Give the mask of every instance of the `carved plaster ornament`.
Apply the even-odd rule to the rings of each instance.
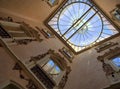
[[[115,71],[111,66],[112,65],[105,63],[103,60],[102,63],[103,65],[102,66],[103,70],[106,74],[106,76],[112,75],[116,72]]]

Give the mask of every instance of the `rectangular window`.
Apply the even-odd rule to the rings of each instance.
[[[115,66],[120,69],[120,56],[113,58],[112,61]]]
[[[59,0],[48,0],[48,4],[51,6],[56,6],[54,5],[58,4]]]
[[[48,63],[45,63],[42,67],[43,70],[47,72],[49,76],[53,78],[55,81],[55,77],[56,79],[59,75],[61,71],[60,67],[52,60],[50,58],[50,60],[46,62]]]
[[[111,14],[114,20],[118,20],[116,21],[120,22],[120,8],[115,8],[112,12],[111,10]]]
[[[40,76],[42,77],[41,74],[37,73],[37,69],[43,71],[42,73],[44,73],[45,76],[51,80],[54,83],[58,84],[59,81],[58,80],[61,78],[62,75],[61,75],[63,73],[62,70],[59,66],[54,60],[48,57],[46,57],[36,63],[36,64],[30,67],[31,70],[36,75],[36,73],[37,73],[37,76],[39,75]],[[34,70],[35,68],[37,68],[36,70]],[[35,68],[33,69],[34,66]],[[36,65],[37,67],[35,67]],[[36,71],[35,73],[34,71]],[[40,67],[38,68],[38,67]],[[33,69],[33,70],[32,70]]]
[[[66,57],[64,58],[68,58],[66,59],[71,63],[74,57],[74,54],[72,53],[73,52],[68,49],[64,47],[61,49],[58,50],[62,53],[60,54],[62,54]]]
[[[44,36],[46,38],[54,38],[54,34],[48,30],[44,29],[41,29],[40,31]]]

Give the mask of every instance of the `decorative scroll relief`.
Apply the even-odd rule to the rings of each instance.
[[[31,58],[29,61],[29,62],[33,61],[36,62],[40,60],[45,57],[45,56],[49,54],[47,51],[45,54],[44,52],[44,54],[32,57]]]
[[[103,70],[106,74],[106,76],[112,75],[112,76],[114,76],[113,73],[114,75],[115,71],[110,65],[111,64],[108,64],[103,61],[102,63],[103,67],[102,65],[103,69]]]
[[[120,51],[120,47],[115,47],[117,48],[111,49],[103,55],[102,56],[98,56],[98,58],[97,59],[102,62],[102,66],[103,70],[108,78],[111,82],[111,83],[115,83],[120,81],[120,69],[119,65],[120,61],[119,63],[120,59],[119,61]]]
[[[66,72],[62,78],[58,86],[58,89],[63,89],[68,79],[68,75],[71,71],[71,68],[69,67],[67,67],[67,71]]]
[[[116,45],[118,45],[117,41],[116,43],[112,42],[106,42],[108,43],[104,43],[99,46],[95,48],[98,53],[107,49]]]
[[[28,82],[26,86],[27,89],[39,89],[35,84],[30,78],[26,78],[23,72],[23,70],[18,63],[16,63],[13,68],[13,70],[17,70],[19,72],[19,76],[21,80],[22,79],[26,81],[27,82]]]
[[[115,56],[120,54],[120,47],[116,47],[113,49],[109,49],[109,51],[104,53],[103,55],[97,57],[98,60],[101,61],[109,59]]]
[[[10,22],[14,22],[13,18],[11,17],[6,17],[8,18],[2,17],[0,17],[0,20]]]

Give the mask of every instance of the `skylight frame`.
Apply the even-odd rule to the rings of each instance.
[[[64,9],[66,4],[66,3],[71,1],[73,3],[75,1],[88,1],[89,4],[92,5],[94,9],[97,9],[99,11],[98,14],[101,14],[101,18],[105,17],[103,18],[107,19],[107,21],[111,24],[112,22],[112,26],[116,29],[117,32],[118,30],[117,31],[118,27],[110,20],[109,21],[109,17],[107,17],[105,13],[101,10],[99,9],[101,8],[97,6],[96,3],[90,0],[65,0],[59,7],[58,9],[54,11],[54,13],[49,16],[49,19],[48,17],[46,21],[45,19],[45,24],[58,38],[71,50],[74,54],[78,54],[96,45],[104,42],[110,40],[110,39],[119,35],[119,32],[116,34],[104,39],[105,40],[103,40],[99,42],[95,41],[97,42],[94,42],[90,45],[86,47],[82,47],[84,48],[82,49],[81,50],[77,52],[73,49],[69,43],[70,42],[66,42],[64,39],[65,38],[62,38],[60,34],[59,34],[48,24],[51,19],[57,15],[58,12],[59,14],[59,11]],[[94,4],[96,6],[93,6]]]

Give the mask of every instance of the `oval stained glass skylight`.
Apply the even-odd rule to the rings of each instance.
[[[66,0],[64,4],[58,8],[58,10],[53,13],[47,21],[46,24],[55,34],[60,40],[76,54],[91,47],[95,44],[100,42],[110,37],[119,33],[113,25],[106,18],[101,11],[98,10],[96,6],[93,5],[91,0]]]
[[[60,13],[58,23],[58,28],[60,32],[60,34],[64,36],[66,38],[64,39],[69,39],[68,41],[72,44],[76,46],[85,46],[89,45],[94,42],[100,37],[102,30],[103,26],[102,28],[102,23],[101,18],[97,12],[96,14],[96,10],[92,8],[88,4],[84,3],[82,3],[81,7],[79,7],[80,3],[79,2],[75,2],[75,3],[70,4],[65,7]],[[96,31],[96,28],[92,28],[97,26],[98,26],[99,26]],[[74,36],[71,35],[74,34]],[[69,28],[69,32],[68,30]]]

